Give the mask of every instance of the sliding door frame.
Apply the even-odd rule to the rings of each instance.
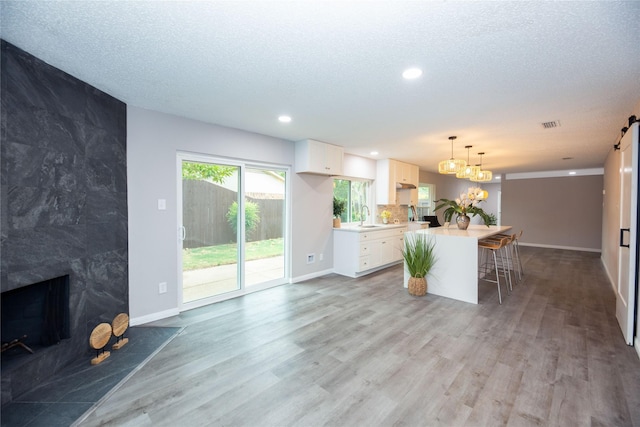
[[[237,297],[273,287],[291,283],[291,214],[292,210],[291,189],[291,166],[228,158],[206,154],[182,151],[178,151],[176,158],[177,169],[176,173],[177,179],[177,240],[176,238],[178,265],[177,272],[177,300],[178,307],[181,312]],[[239,289],[199,300],[183,303],[183,275],[182,242],[184,238],[183,215],[182,166],[182,161],[188,161],[232,166],[239,168],[238,226],[238,238],[239,252],[237,270],[237,276],[240,282]],[[245,255],[246,241],[245,218],[245,173],[248,168],[261,168],[285,171],[285,191],[283,235],[284,253],[284,274],[281,280],[269,281],[261,284],[253,285],[248,289],[245,285]]]

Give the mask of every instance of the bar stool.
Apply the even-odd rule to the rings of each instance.
[[[503,239],[507,239],[506,243],[503,247],[499,249],[501,256],[498,262],[498,266],[508,273],[508,286],[510,291],[514,290],[512,285],[516,278],[516,274],[514,258],[515,258],[514,251],[514,241],[516,237],[515,233],[511,235],[507,234],[497,234],[495,235],[489,236],[482,240],[497,242]],[[513,280],[512,277],[512,271],[513,273]]]
[[[521,282],[524,272],[520,255],[519,246],[518,242],[524,232],[521,229],[519,233],[510,235],[506,234],[497,234],[491,237],[495,237],[499,238],[506,237],[511,237],[512,241],[511,242],[512,258],[516,268],[517,268],[518,282]]]
[[[502,267],[502,274],[507,284],[510,280],[510,275],[508,276],[505,268],[506,264],[504,257],[504,249],[509,240],[508,236],[500,239],[484,239],[478,241],[478,246],[482,251],[478,271],[478,276],[480,280],[483,280],[497,284],[500,305],[502,302],[500,284],[500,270],[498,262],[498,255],[500,256]],[[495,272],[495,281],[487,277],[493,272]],[[487,256],[490,252],[491,256]],[[509,291],[509,284],[507,288]]]

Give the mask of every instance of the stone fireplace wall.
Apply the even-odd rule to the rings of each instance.
[[[120,312],[128,313],[128,247],[126,149],[126,104],[1,40],[1,115],[0,119],[1,209],[1,288],[3,292],[67,274],[70,278],[70,321],[71,337],[32,356],[26,356],[18,369],[2,370],[2,402],[6,403],[78,358],[87,358],[88,364],[92,354],[87,343],[92,329],[101,322],[109,322]],[[5,341],[13,337],[1,337]]]

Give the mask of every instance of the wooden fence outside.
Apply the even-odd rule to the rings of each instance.
[[[224,244],[235,243],[237,239],[232,227],[227,218],[227,213],[233,202],[237,200],[238,193],[205,181],[183,180],[183,225],[186,231],[186,237],[183,243],[183,248],[194,248]],[[284,217],[283,212],[284,200],[280,199],[255,198],[247,197],[248,201],[258,204],[260,220],[256,229],[247,236],[247,241],[256,241],[283,237],[283,228]]]

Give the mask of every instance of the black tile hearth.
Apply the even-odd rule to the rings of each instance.
[[[178,334],[182,328],[172,327],[131,327],[124,335],[129,338],[129,342],[119,350],[111,351],[110,356],[98,365],[91,365],[90,361],[93,356],[88,353],[86,358],[69,366],[42,384],[2,407],[1,416],[1,427],[68,426],[74,423],[129,375],[138,369],[154,354]]]

